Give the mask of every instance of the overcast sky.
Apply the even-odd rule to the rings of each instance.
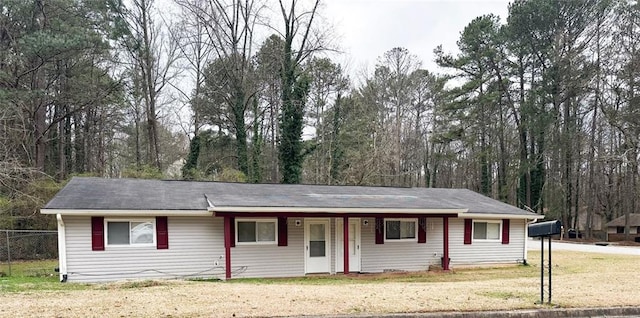
[[[438,70],[434,61],[433,49],[442,43],[445,52],[455,52],[460,33],[471,20],[481,15],[493,13],[505,20],[508,12],[508,4],[513,1],[501,0],[324,0],[323,16],[334,25],[335,32],[339,37],[338,43],[345,54],[340,58],[353,75],[365,69],[371,72],[375,66],[377,58],[387,51],[395,47],[404,47],[421,59],[425,68],[432,71]]]

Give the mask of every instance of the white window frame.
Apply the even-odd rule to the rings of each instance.
[[[277,245],[278,241],[278,231],[279,233],[277,218],[259,219],[251,219],[239,218],[241,219],[236,218],[234,226],[235,226],[235,236],[234,240],[236,245]],[[273,223],[275,232],[274,241],[266,241],[244,242],[239,242],[239,237],[238,222],[256,222],[256,241],[259,234],[257,232],[258,228],[257,223]]]
[[[157,227],[155,218],[146,218],[142,219],[132,218],[104,218],[104,241],[106,247],[121,247],[125,248],[136,247],[143,247],[156,246],[157,242]],[[108,222],[129,222],[129,244],[109,244],[108,233]],[[152,224],[153,228],[152,232],[153,236],[153,241],[150,243],[131,243],[131,222],[148,222]]]
[[[417,242],[418,236],[418,218],[385,218],[383,219],[384,223],[384,242]],[[387,234],[387,221],[413,222],[415,227],[414,232],[415,237],[414,238],[396,239],[387,239],[386,232]]]
[[[493,242],[500,242],[502,239],[502,221],[500,220],[473,220],[472,235],[472,241]],[[498,224],[498,238],[496,239],[491,239],[487,238],[481,239],[476,239],[475,236],[475,229],[476,223],[481,223],[494,224]],[[485,233],[485,237],[486,237],[488,233],[486,231]],[[488,230],[488,225],[487,228]]]

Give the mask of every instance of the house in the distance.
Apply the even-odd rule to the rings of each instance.
[[[44,214],[55,214],[58,221],[60,270],[61,280],[88,282],[143,278],[218,277],[224,279],[243,277],[277,277],[300,276],[313,273],[339,273],[401,271],[423,271],[433,264],[448,270],[451,266],[494,263],[518,263],[527,259],[527,223],[542,217],[468,190],[460,189],[410,188],[265,184],[86,178],[75,177],[40,211]]]
[[[612,242],[625,240],[625,215],[617,218],[606,224],[607,232],[607,240]],[[636,213],[629,214],[630,236],[630,240],[640,240],[640,214]]]

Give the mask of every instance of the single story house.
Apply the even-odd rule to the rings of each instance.
[[[607,234],[607,241],[621,241],[625,240],[625,215],[617,218],[606,224]],[[640,237],[640,213],[629,213],[630,239],[633,240],[638,237]]]
[[[137,279],[195,277],[228,279],[242,277],[287,277],[318,273],[368,273],[392,271],[422,271],[435,264],[448,271],[451,266],[493,263],[517,263],[527,260],[527,225],[541,216],[492,199],[469,190],[459,189],[263,184],[74,177],[40,212],[55,215],[58,220],[60,281],[88,282]]]

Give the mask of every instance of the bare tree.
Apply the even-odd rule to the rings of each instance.
[[[159,131],[158,127],[159,109],[162,103],[161,96],[165,87],[177,77],[172,67],[178,58],[178,45],[168,34],[166,29],[172,27],[163,21],[158,21],[159,15],[156,10],[154,0],[133,0],[131,8],[123,14],[128,24],[130,37],[125,43],[129,56],[133,63],[133,82],[137,83],[133,87],[142,98],[144,105],[144,111],[146,115],[146,125],[148,141],[148,163],[154,166],[158,169],[162,169],[159,145]]]
[[[180,57],[186,64],[187,72],[191,77],[193,91],[189,92],[185,92],[180,88],[176,87],[185,99],[189,101],[193,114],[192,118],[193,122],[193,133],[196,137],[203,124],[198,110],[203,107],[198,104],[202,102],[202,88],[205,82],[205,69],[207,65],[212,57],[214,48],[208,36],[206,20],[203,19],[201,10],[205,6],[206,0],[176,0],[175,2],[181,7],[182,11],[179,17],[180,27],[172,36],[179,42]]]
[[[222,112],[229,120],[230,127],[235,135],[237,161],[239,170],[245,174],[249,174],[247,139],[246,112],[257,92],[252,80],[252,66],[251,62],[254,32],[262,5],[254,0],[214,0],[206,2],[177,0],[177,3],[194,14],[199,20],[208,41],[212,46],[212,52],[215,57],[216,61],[210,65],[210,70],[206,74],[207,91],[214,99],[222,102],[227,110]],[[202,111],[213,112],[212,107],[218,107],[214,104],[198,106]]]

